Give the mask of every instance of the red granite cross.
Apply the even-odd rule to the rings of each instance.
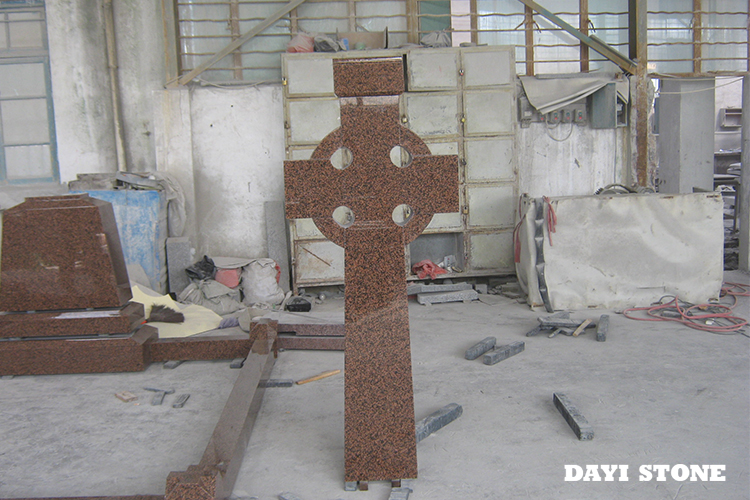
[[[456,156],[433,156],[423,140],[399,123],[398,96],[404,89],[402,58],[334,61],[335,92],[341,99],[341,127],[329,134],[316,148],[310,160],[284,162],[287,218],[311,217],[325,236],[345,249],[345,478],[346,482],[416,478],[417,468],[411,361],[405,271],[405,246],[419,235],[429,223],[434,213],[458,211],[458,160]],[[332,214],[339,207],[349,208],[352,219],[336,222]],[[410,214],[405,221],[393,217],[394,211]]]

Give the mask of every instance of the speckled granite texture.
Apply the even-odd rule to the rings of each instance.
[[[359,97],[366,96],[399,95],[405,91],[405,79],[403,57],[393,57],[373,59],[342,59],[333,61],[334,87],[335,94],[340,97]]]
[[[0,338],[27,338],[114,334],[126,334],[131,332],[144,321],[144,309],[142,304],[136,303],[130,303],[120,309],[112,309],[89,311],[70,311],[27,313],[14,313],[0,314]]]
[[[214,360],[242,358],[246,357],[252,346],[256,335],[240,334],[219,336],[161,339],[146,344],[151,362],[160,362],[172,360]]]
[[[0,341],[0,375],[45,375],[79,373],[97,373],[143,371],[149,363],[144,343],[157,338],[157,330],[151,326],[145,325],[131,336],[119,338],[93,338],[82,340],[32,340]]]
[[[344,336],[345,333],[344,324],[278,324],[278,334],[294,333],[298,336]]]
[[[339,336],[323,336],[319,335],[313,336],[304,336],[280,334],[278,337],[278,348],[290,350],[324,350],[345,351],[345,338],[343,335]]]
[[[334,62],[334,87],[341,104],[341,127],[322,140],[308,161],[285,161],[286,218],[311,217],[325,236],[345,249],[346,322],[345,349],[345,481],[394,480],[417,477],[417,465],[404,249],[429,223],[434,213],[458,211],[458,156],[433,156],[420,137],[399,124],[398,97],[371,97],[395,95],[403,91],[403,64],[393,59],[374,59],[369,61]],[[354,213],[353,223],[344,228],[331,217],[338,206],[346,206]],[[333,166],[331,158],[340,147],[351,151],[352,163],[341,170]],[[401,203],[411,207],[411,216],[403,226],[395,224],[391,216]],[[392,163],[392,148],[399,146],[408,152],[410,160],[402,168]]]
[[[119,307],[125,305],[132,297],[118,233],[111,204],[83,194],[32,198],[3,212],[2,259],[0,266],[0,311],[29,311]]]

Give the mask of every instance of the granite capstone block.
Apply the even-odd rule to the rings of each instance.
[[[0,338],[29,338],[106,335],[115,334],[129,334],[145,320],[143,305],[138,303],[130,303],[122,308],[111,309],[62,311],[52,312],[40,312],[0,313]]]
[[[32,311],[123,307],[132,297],[123,254],[111,204],[90,197],[86,194],[30,198],[3,213],[2,255],[0,265],[0,311]]]
[[[473,360],[477,358],[481,355],[494,348],[496,344],[496,337],[487,337],[465,351],[465,359],[469,360]]]
[[[484,355],[483,362],[486,365],[493,365],[525,350],[525,343],[522,341],[518,341],[510,344],[498,347]]]
[[[381,58],[342,64],[334,60],[334,89],[340,98],[341,126],[325,137],[313,152],[310,160],[285,161],[284,168],[287,219],[311,217],[321,232],[345,251],[345,483],[358,483],[363,490],[369,480],[392,480],[416,477],[417,471],[413,394],[404,259],[405,246],[419,235],[431,221],[433,213],[458,212],[458,156],[433,156],[425,143],[415,134],[400,124],[397,94],[403,92],[403,59]],[[355,214],[353,223],[344,228],[331,217],[338,206],[347,206]],[[330,159],[341,147],[350,150],[352,162],[344,168],[335,168]],[[392,212],[403,203],[411,208],[412,217],[401,226],[393,221]],[[393,164],[391,153],[396,145],[407,152],[410,160],[404,166]]]
[[[405,91],[405,81],[403,57],[398,57],[359,59],[342,59],[333,61],[334,91],[338,97],[359,97],[389,95],[399,95]]]
[[[455,403],[451,403],[431,414],[417,423],[415,429],[417,443],[447,425],[461,416],[463,411],[462,406]]]
[[[476,300],[478,300],[478,294],[475,290],[471,289],[448,292],[424,293],[417,294],[417,300],[420,304],[427,305],[440,303],[459,302],[466,302]]]
[[[575,405],[569,399],[565,394],[559,393],[553,393],[553,399],[554,405],[565,419],[568,424],[575,433],[579,440],[591,440],[594,436],[594,432],[592,427],[583,415],[579,411]]]

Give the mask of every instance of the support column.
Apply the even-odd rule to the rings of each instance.
[[[692,193],[695,187],[705,191],[713,191],[714,157],[714,122],[713,117],[715,113],[714,102],[714,79],[666,79],[662,81],[660,100],[659,134],[660,144],[660,158],[659,177],[663,183],[660,188],[661,193]]]
[[[739,223],[740,227],[739,236],[739,269],[746,271],[750,271],[750,213],[749,205],[750,199],[750,73],[746,73],[743,80],[742,107],[742,153],[741,160],[742,164],[739,197],[736,201],[735,210],[739,207]]]

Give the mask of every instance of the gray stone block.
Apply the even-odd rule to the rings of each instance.
[[[429,304],[453,302],[466,302],[476,300],[478,299],[478,293],[472,289],[468,289],[464,290],[447,292],[427,293],[421,293],[416,296],[419,303],[424,305]]]
[[[445,292],[468,290],[472,290],[472,285],[469,283],[455,283],[433,284],[427,284],[417,283],[407,285],[407,295],[415,295],[424,293]]]
[[[460,417],[463,411],[461,406],[455,403],[450,403],[439,410],[431,414],[427,417],[417,422],[415,431],[416,433],[416,441],[419,442],[428,436]]]
[[[495,347],[496,341],[496,337],[488,337],[466,350],[465,355],[465,359],[469,360],[473,360]]]
[[[288,492],[283,492],[278,495],[278,500],[301,500],[299,497],[292,493]]]
[[[402,487],[400,488],[392,488],[391,493],[388,500],[408,500],[409,496],[412,492],[411,488]]]
[[[259,387],[263,388],[286,387],[294,387],[294,381],[290,379],[268,379],[266,380],[261,380],[259,383]]]
[[[565,419],[570,427],[576,434],[579,440],[591,440],[594,436],[594,432],[592,427],[585,418],[565,395],[560,393],[553,393],[553,401],[556,407]]]
[[[478,283],[474,285],[474,289],[479,293],[482,294],[487,294],[488,292],[488,286],[489,285],[485,284]]]
[[[600,342],[606,341],[606,336],[608,331],[609,325],[609,315],[601,315],[599,321],[597,325],[596,336],[596,340]]]
[[[287,229],[286,224],[284,201],[268,201],[264,203],[268,257],[274,260],[280,268],[280,274],[279,285],[286,294],[290,289],[290,255]]]
[[[193,264],[193,257],[191,253],[189,238],[185,237],[173,237],[166,240],[167,265],[168,271],[169,291],[178,295],[191,283],[185,271],[189,267]]]
[[[484,355],[483,362],[486,365],[493,365],[525,350],[525,344],[523,341],[519,341],[503,346],[497,347],[492,351]]]

